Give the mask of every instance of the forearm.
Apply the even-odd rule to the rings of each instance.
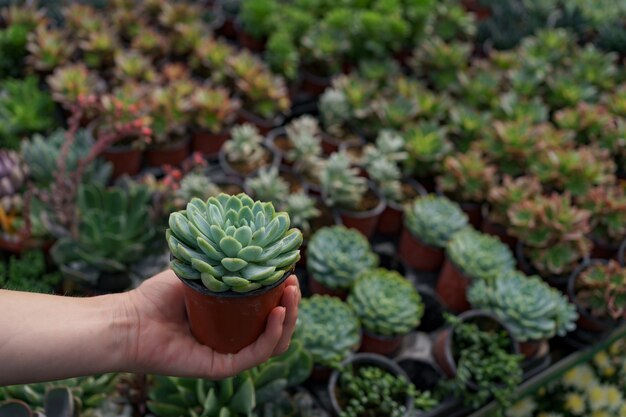
[[[126,313],[125,295],[121,294],[87,298],[74,298],[0,290],[0,386],[13,384],[66,378],[72,376],[84,375],[117,371],[125,368],[128,349],[128,329],[132,326]]]

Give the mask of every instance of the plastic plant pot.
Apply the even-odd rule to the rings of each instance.
[[[179,278],[184,284],[184,295],[186,309],[191,331],[194,336],[200,343],[210,347],[220,353],[235,353],[256,341],[265,329],[267,319],[272,310],[279,305],[287,278],[294,271],[289,269],[281,279],[272,285],[247,293],[238,293],[231,291],[220,293],[211,292],[198,281]]]
[[[327,295],[337,297],[345,301],[348,295],[348,291],[340,289],[332,289],[325,286],[317,280],[309,273],[308,285],[309,289],[312,294]]]
[[[380,217],[386,207],[386,203],[383,199],[376,196],[378,199],[378,203],[374,208],[364,211],[352,211],[339,209],[335,210],[335,220],[337,224],[342,224],[348,228],[352,228],[357,230],[369,239],[373,237],[376,231]],[[372,195],[376,195],[371,186],[368,192]]]
[[[189,155],[190,151],[190,142],[189,138],[172,143],[170,146],[149,148],[146,152],[146,159],[149,165],[153,167],[160,167],[167,165],[179,166]]]
[[[400,350],[405,335],[401,335],[389,337],[377,335],[363,330],[361,345],[359,351],[366,353],[373,353],[388,356],[392,356]]]
[[[212,157],[217,155],[221,149],[223,145],[228,139],[231,136],[228,130],[216,133],[213,133],[207,130],[198,129],[193,132],[192,137],[192,148],[194,152],[199,152],[206,156]]]
[[[275,116],[271,119],[267,119],[259,116],[245,109],[241,108],[237,111],[238,119],[238,123],[250,123],[256,126],[259,130],[262,135],[266,135],[273,129],[283,124],[285,119],[284,115],[279,114]]]
[[[107,148],[103,153],[104,159],[111,163],[113,167],[113,171],[112,174],[113,178],[118,178],[124,175],[134,176],[138,174],[140,170],[142,162],[142,151],[128,146],[115,146]]]
[[[450,259],[446,258],[437,283],[436,290],[443,304],[451,310],[457,313],[463,312],[470,309],[470,305],[467,299],[466,292],[470,284],[470,278],[466,276],[462,270],[453,263]]]
[[[412,235],[412,233],[404,226],[401,237],[398,250],[401,258],[404,264],[418,271],[431,272],[439,270],[444,262],[445,257],[445,253],[444,249],[431,246],[424,243]]]

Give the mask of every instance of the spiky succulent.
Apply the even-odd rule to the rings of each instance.
[[[319,108],[322,121],[327,131],[334,133],[342,130],[343,126],[351,117],[351,110],[345,93],[338,88],[328,88],[320,97]]]
[[[450,261],[464,273],[469,279],[476,280],[490,279],[498,275],[513,269],[515,265],[515,259],[510,249],[497,238],[480,232],[475,230],[469,226],[453,235],[446,247],[446,253]]]
[[[75,45],[66,38],[66,33],[58,29],[50,28],[43,26],[38,26],[35,31],[29,34],[27,48],[30,54],[27,60],[32,67],[38,71],[44,72],[48,72],[53,70],[57,67],[66,63],[74,53]]]
[[[590,222],[592,230],[590,235],[597,240],[613,244],[619,243],[626,235],[626,190],[620,186],[608,185],[593,188],[577,200],[579,206],[591,212]]]
[[[474,282],[468,292],[468,298],[473,308],[489,311],[508,325],[515,338],[521,342],[549,339],[557,335],[562,336],[574,329],[577,317],[575,306],[569,303],[566,297],[557,290],[551,287],[538,276],[526,276],[520,272],[511,270],[500,274],[492,280],[479,280]]]
[[[245,186],[251,191],[254,198],[264,201],[268,201],[278,205],[290,192],[289,183],[280,176],[278,167],[274,166],[261,168],[254,177],[248,177],[245,181]]]
[[[85,64],[90,68],[101,68],[106,67],[112,64],[117,46],[117,40],[111,28],[105,27],[98,31],[89,33],[86,38],[82,39],[79,43],[79,49],[82,51]]]
[[[409,156],[407,164],[412,171],[418,176],[426,176],[440,171],[443,159],[451,152],[453,148],[447,137],[447,130],[432,122],[422,122],[417,125],[408,129],[404,135],[406,143],[406,149]]]
[[[354,283],[347,299],[348,304],[353,308],[364,329],[373,334],[388,337],[406,334],[418,326],[424,311],[424,306],[419,295],[411,283],[397,272],[381,268],[364,271]]]
[[[54,99],[65,106],[69,106],[78,102],[79,98],[87,97],[94,94],[100,86],[101,82],[97,76],[93,73],[83,64],[70,64],[58,68],[46,79],[51,91]]]
[[[221,84],[227,79],[227,62],[228,58],[236,53],[235,49],[228,43],[222,40],[217,40],[207,35],[197,44],[190,60],[190,64],[195,71],[204,74],[206,73],[215,83]]]
[[[320,181],[324,198],[327,205],[333,207],[345,209],[356,209],[367,191],[367,183],[366,179],[360,176],[358,168],[351,166],[350,158],[345,150],[332,154],[326,163],[321,173]]]
[[[491,220],[496,223],[504,226],[508,225],[508,219],[507,214],[509,209],[514,205],[522,201],[533,198],[541,194],[542,190],[541,184],[536,177],[528,176],[524,176],[515,178],[505,175],[502,181],[502,184],[491,188],[488,194],[487,199],[491,206],[489,215]]]
[[[612,259],[605,263],[597,263],[590,265],[584,270],[581,273],[575,284],[576,300],[582,307],[588,309],[595,317],[606,318],[611,318],[615,320],[626,318],[626,267],[622,266],[617,262]]]
[[[307,251],[307,271],[319,282],[330,289],[348,289],[360,273],[377,266],[379,260],[377,255],[373,252],[368,240],[356,230],[347,228],[343,226],[333,226],[320,229],[310,239]]]
[[[468,217],[461,209],[458,204],[445,197],[431,194],[429,195],[416,198],[413,202],[407,204],[404,211],[405,215],[404,220],[405,225],[414,237],[426,244],[432,246],[439,248],[444,248],[453,235],[468,225]]]
[[[289,214],[293,225],[301,229],[304,235],[308,236],[311,231],[311,220],[319,216],[321,212],[316,206],[316,200],[303,192],[299,192],[297,193],[289,194],[285,199],[283,205],[284,210]]]
[[[184,204],[194,198],[198,198],[205,200],[213,196],[220,194],[220,188],[215,184],[211,180],[206,174],[190,172],[180,182],[180,187],[176,191],[176,197],[184,201]]]
[[[231,290],[237,292],[248,292],[273,284],[282,278],[300,258],[299,246],[302,242],[302,234],[298,229],[290,228],[290,219],[286,212],[276,212],[272,204],[253,200],[245,194],[232,196],[221,194],[216,197],[209,198],[206,203],[199,199],[192,199],[188,204],[186,210],[170,214],[169,222],[170,228],[166,233],[167,241],[173,257],[171,264],[172,268],[180,278],[191,280],[200,280],[212,292],[223,292]]]
[[[137,51],[131,50],[121,50],[115,52],[115,66],[114,73],[118,80],[122,81],[133,80],[150,82],[154,80],[156,76],[151,60]]]
[[[478,151],[471,150],[463,154],[448,155],[443,162],[443,169],[441,174],[437,179],[437,184],[444,193],[464,202],[480,202],[484,201],[491,187],[495,185],[496,181],[496,177],[497,167],[488,163],[485,157]]]
[[[286,125],[285,129],[288,139],[293,143],[297,142],[300,137],[305,136],[319,137],[320,131],[319,124],[316,118],[309,115],[305,115],[297,118],[292,121]]]
[[[231,131],[231,140],[227,141],[223,146],[224,152],[228,161],[233,163],[242,162],[246,162],[250,164],[258,166],[261,164],[266,152],[262,145],[263,138],[256,127],[250,124],[246,123],[244,124],[235,126]]]
[[[28,173],[27,168],[17,152],[8,150],[0,150],[0,207],[5,215],[18,214],[21,210],[23,204],[21,190],[25,183]],[[2,222],[0,228],[5,229],[12,229],[10,224]]]
[[[315,295],[301,301],[294,339],[302,341],[304,348],[312,354],[315,363],[326,366],[338,366],[344,359],[359,347],[361,339],[361,327],[357,317],[352,309],[338,298],[325,295]]]
[[[409,154],[405,151],[405,139],[397,132],[390,130],[381,130],[376,138],[375,146],[370,145],[366,146],[364,159],[366,164],[379,157],[383,157],[395,163],[400,163],[406,160]]]
[[[232,98],[228,89],[220,87],[198,86],[189,99],[188,105],[193,114],[193,119],[197,126],[215,133],[221,132],[235,120],[236,113],[240,106],[240,102],[237,98]]]
[[[399,167],[394,162],[383,157],[372,160],[368,165],[366,169],[369,176],[375,183],[378,191],[385,200],[397,203],[402,203],[403,197],[401,178],[401,172]]]

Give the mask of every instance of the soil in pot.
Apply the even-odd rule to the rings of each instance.
[[[317,280],[309,273],[308,285],[309,289],[312,294],[327,295],[337,297],[344,301],[345,301],[348,295],[348,291],[340,289],[332,289],[325,286]]]
[[[166,146],[162,146],[149,148],[146,152],[146,158],[149,166],[154,167],[161,167],[165,165],[180,166],[185,159],[189,156],[190,151],[189,147],[190,141],[189,139],[185,139],[177,141]]]
[[[446,258],[437,283],[436,290],[443,304],[451,310],[457,313],[463,312],[470,309],[470,305],[467,299],[466,292],[470,284],[470,278],[465,275],[450,259]]]
[[[258,39],[254,37],[244,30],[239,22],[235,20],[235,25],[237,28],[237,40],[241,46],[254,52],[263,52],[265,49],[266,39]]]
[[[380,216],[384,210],[386,205],[384,201],[378,197],[371,187],[363,198],[356,210],[352,211],[344,210],[337,210],[337,214],[341,223],[347,227],[356,229],[369,239],[373,236],[376,230]]]
[[[230,291],[222,293],[212,293],[199,282],[183,279],[186,310],[192,334],[201,343],[212,348],[221,353],[235,353],[254,342],[262,333],[265,329],[267,318],[272,310],[279,305],[287,278],[292,272],[288,271],[277,283],[248,293],[237,293]]]
[[[256,170],[264,166],[275,165],[277,164],[278,160],[275,154],[266,148],[267,151],[262,161],[258,164],[254,164],[247,161],[239,162],[229,162],[224,151],[220,151],[219,156],[219,163],[225,173],[229,175],[233,175],[242,178],[246,178]]]
[[[276,154],[280,156],[281,162],[282,163],[288,166],[292,166],[292,163],[285,160],[285,154],[293,149],[293,144],[288,138],[285,132],[285,128],[278,128],[274,129],[268,133],[266,142],[269,148],[273,150]]]
[[[229,131],[226,131],[215,133],[205,130],[198,129],[193,132],[192,137],[192,148],[194,152],[199,152],[206,156],[216,156],[230,136]]]
[[[363,331],[361,344],[359,352],[370,353],[374,353],[386,356],[392,356],[400,350],[405,335],[401,335],[389,337],[376,335],[367,331]]]
[[[364,144],[364,140],[360,137],[353,134],[349,134],[345,136],[340,138],[325,132],[322,132],[321,136],[322,140],[322,150],[324,154],[329,155],[333,153],[338,151],[341,147],[356,146],[360,146]]]
[[[126,175],[132,176],[136,175],[140,172],[142,161],[142,151],[128,146],[118,147],[110,147],[103,152],[104,159],[111,163],[113,168],[112,175],[114,179]]]
[[[519,342],[519,349],[521,354],[527,359],[533,359],[538,357],[543,356],[549,352],[549,345],[547,340],[538,340],[534,341]]]
[[[445,254],[444,249],[431,246],[421,242],[418,238],[414,237],[410,231],[405,227],[402,232],[398,250],[401,258],[404,264],[418,271],[433,272],[439,270],[444,262]]]

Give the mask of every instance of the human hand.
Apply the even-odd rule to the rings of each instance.
[[[128,318],[123,334],[126,367],[129,371],[177,376],[220,379],[235,375],[287,350],[295,327],[301,294],[296,276],[292,275],[287,279],[280,306],[273,309],[268,318],[265,331],[255,342],[235,354],[223,354],[198,343],[190,331],[186,315],[183,293],[183,283],[169,269],[149,279],[136,289],[127,293],[124,310]]]

